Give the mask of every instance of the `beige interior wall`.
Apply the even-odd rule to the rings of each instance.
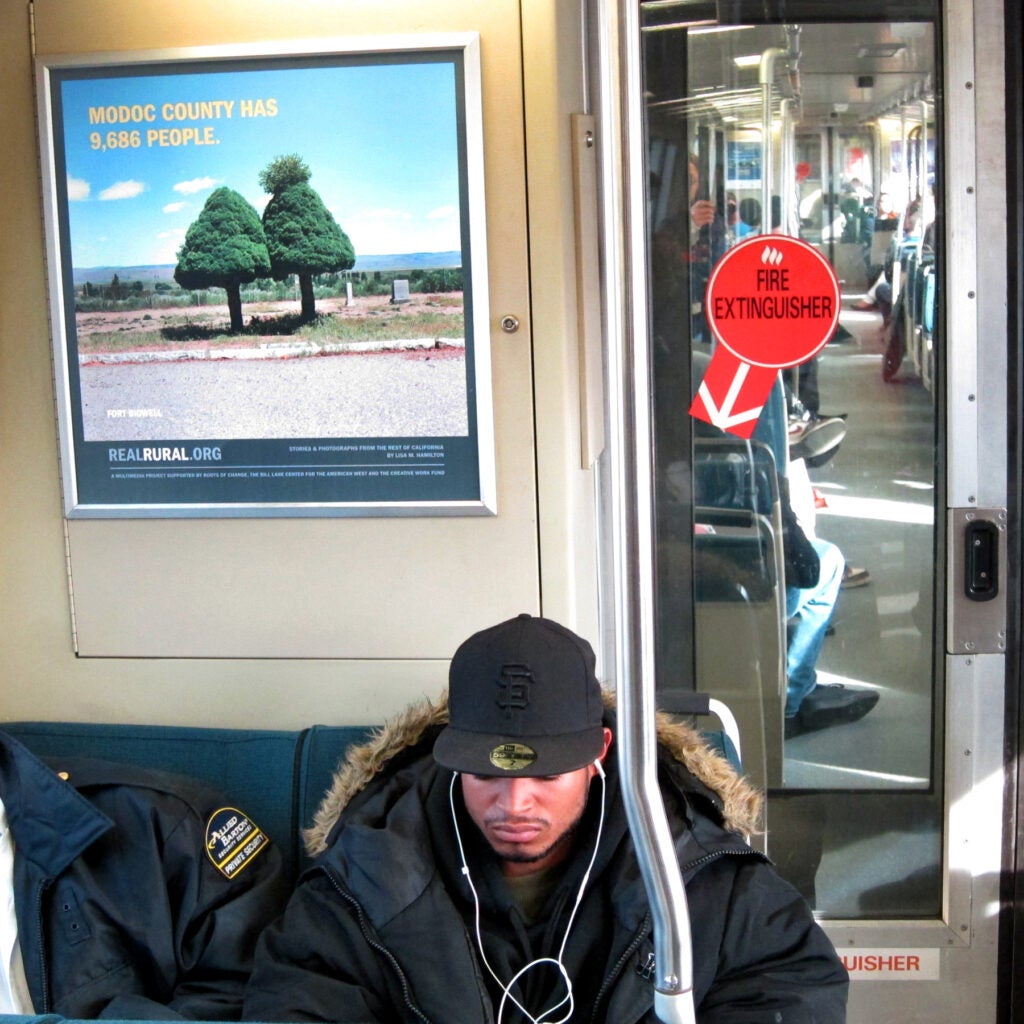
[[[2,686],[0,717],[294,727],[314,722],[377,722],[417,696],[439,692],[453,648],[468,632],[521,610],[542,611],[591,634],[597,624],[590,472],[579,469],[575,355],[571,203],[565,204],[568,110],[575,98],[544,63],[572,49],[573,28],[554,0],[500,0],[483,6],[462,0],[273,3],[266,0],[210,4],[197,0],[36,0],[35,44],[38,54],[114,51],[369,34],[477,30],[481,38],[491,334],[499,513],[493,517],[429,519],[63,520],[61,506],[27,3],[0,0],[0,38],[4,38],[1,186],[5,197],[0,268],[0,580]],[[518,316],[522,328],[510,336],[496,327],[507,312]],[[528,242],[546,261],[531,267]],[[519,25],[528,60],[524,79]],[[524,93],[533,109],[524,127]]]
[[[593,440],[588,449],[581,439],[582,406],[589,401],[594,414],[603,417],[603,394],[592,378],[589,395],[581,365],[577,303],[580,274],[574,227],[574,187],[571,116],[586,111],[582,54],[582,3],[523,0],[526,134],[535,376],[538,431],[538,471],[541,581],[545,613],[573,627],[599,650],[596,502]],[[597,220],[596,194],[583,193],[581,203]],[[601,317],[597,295],[588,294],[593,320]],[[597,252],[590,252],[592,278],[596,272]],[[601,352],[591,350],[591,356],[600,364]]]

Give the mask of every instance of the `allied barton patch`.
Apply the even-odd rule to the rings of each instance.
[[[255,856],[269,844],[270,840],[252,820],[236,808],[227,807],[216,810],[209,818],[206,829],[206,848],[208,856],[216,868],[227,878],[233,878],[241,872]]]

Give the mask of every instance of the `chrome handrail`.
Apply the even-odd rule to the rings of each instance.
[[[597,0],[595,7],[598,70],[602,261],[609,418],[607,448],[611,494],[611,565],[615,639],[615,673],[618,707],[617,746],[624,804],[653,917],[655,964],[655,1014],[668,1024],[692,1024],[695,1020],[692,993],[692,954],[687,901],[656,775],[654,643],[655,628],[654,601],[653,491],[651,417],[651,372],[647,342],[646,213],[645,162],[640,59],[639,4],[616,0]]]

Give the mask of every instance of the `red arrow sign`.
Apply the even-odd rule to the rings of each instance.
[[[709,324],[721,344],[717,347],[690,409],[690,414],[738,436],[750,437],[780,368],[794,366],[811,358],[826,344],[838,325],[841,297],[839,282],[828,261],[813,247],[799,239],[782,235],[761,235],[745,240],[728,251],[711,272],[705,302]]]

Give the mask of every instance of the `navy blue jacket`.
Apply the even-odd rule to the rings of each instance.
[[[76,1018],[193,1019],[238,1019],[256,940],[263,927],[279,912],[287,895],[279,851],[252,821],[205,786],[188,778],[117,764],[73,758],[49,767],[11,737],[0,733],[0,792],[15,845],[15,903],[25,971],[36,1014],[53,1013]]]

